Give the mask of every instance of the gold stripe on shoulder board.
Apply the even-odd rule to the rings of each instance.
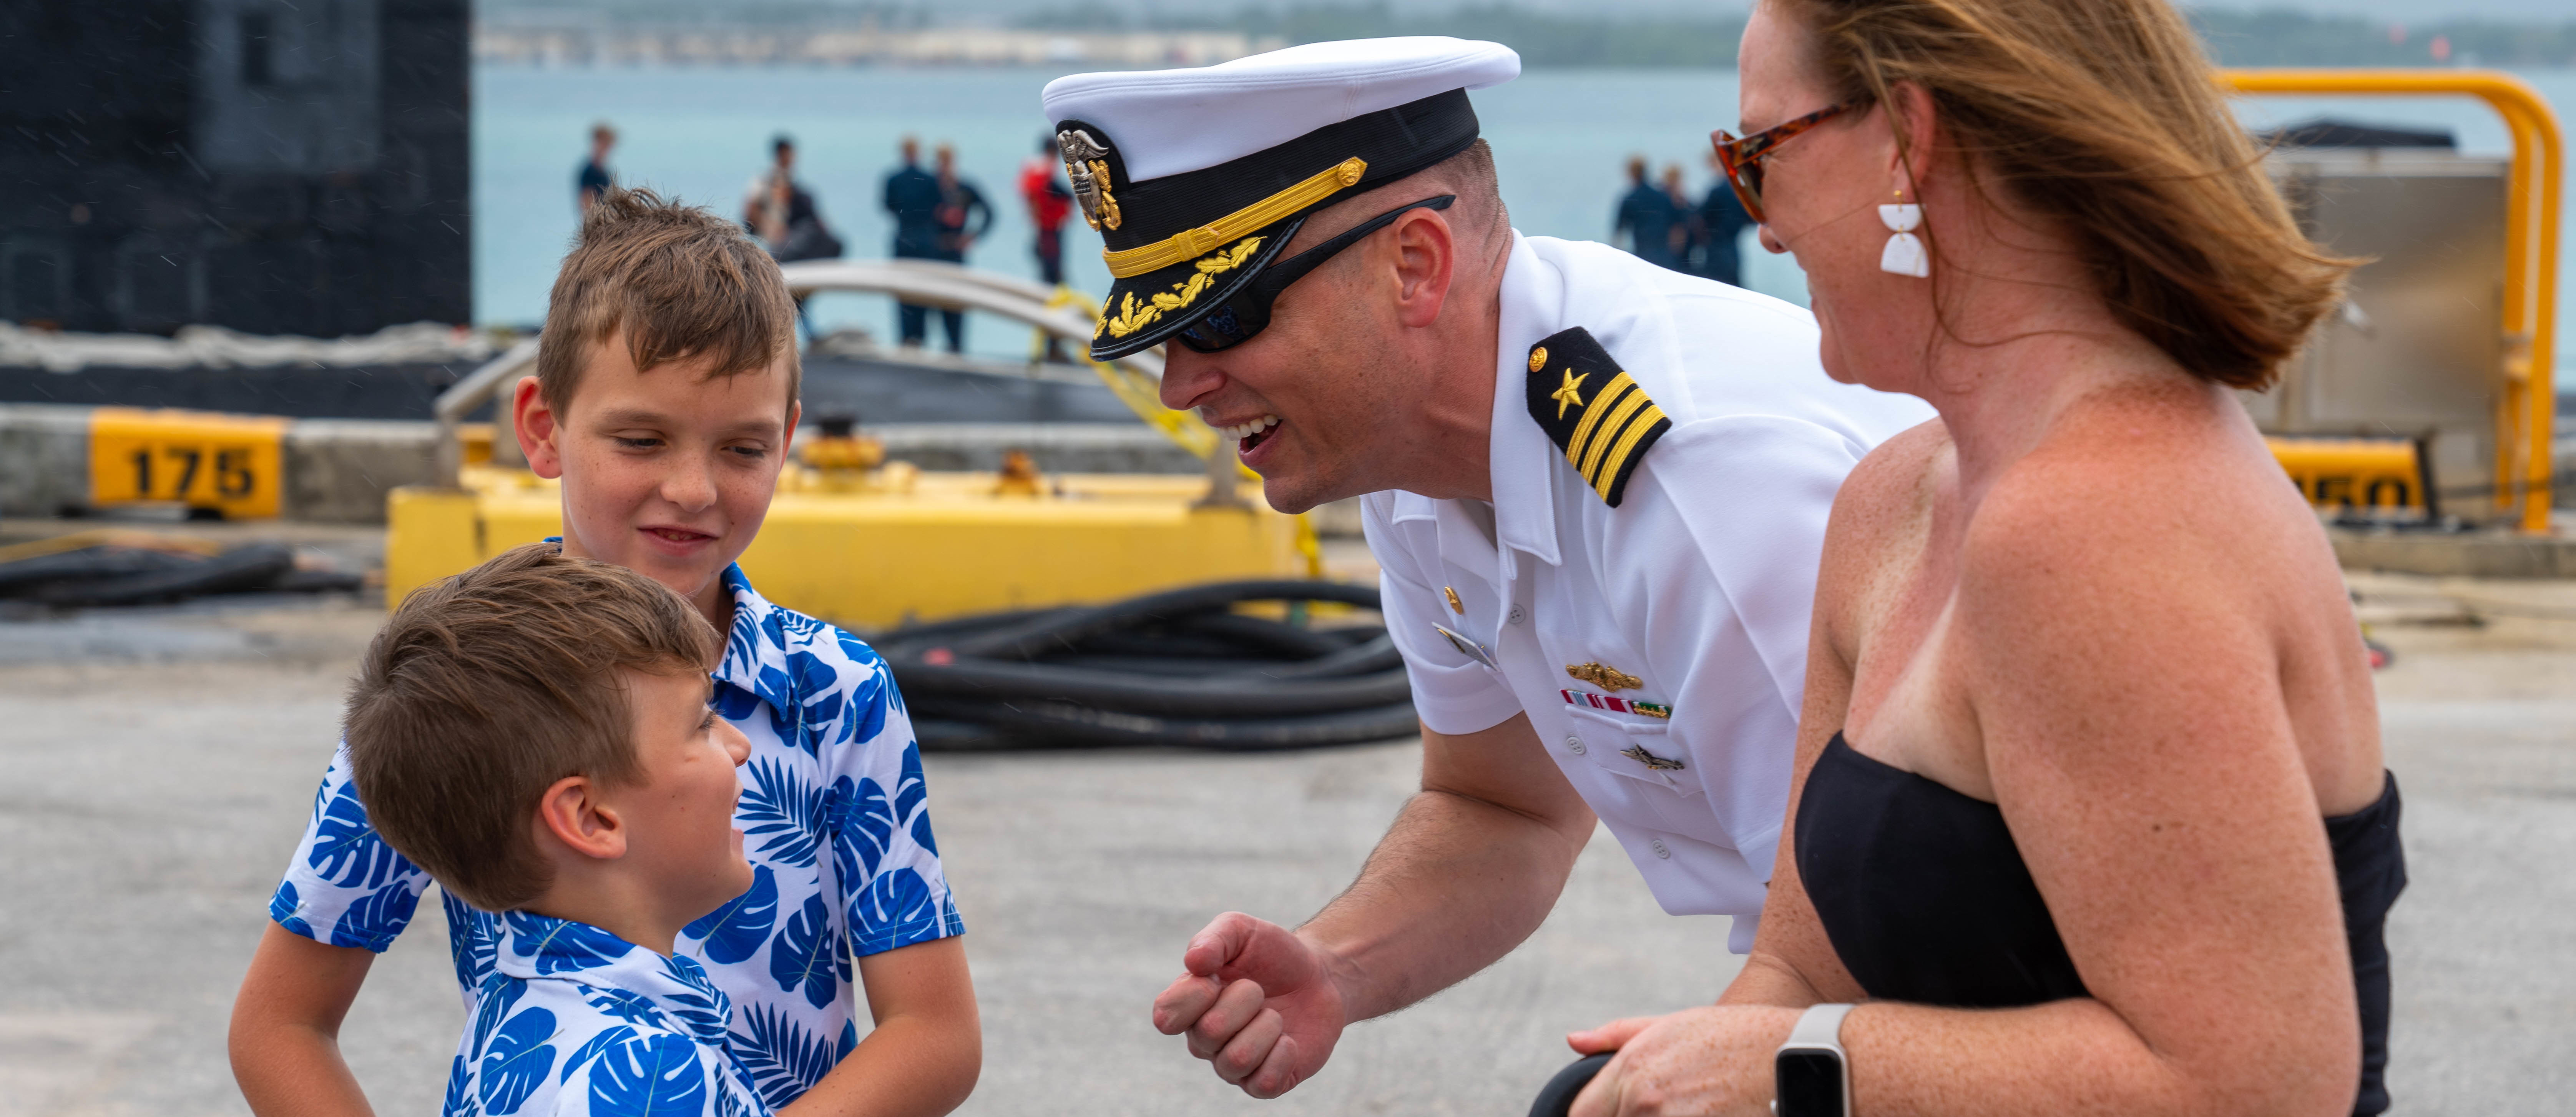
[[[1587,331],[1578,326],[1548,337],[1530,348],[1527,399],[1530,413],[1587,485],[1611,508],[1620,506],[1626,482],[1645,453],[1673,425],[1669,417]]]

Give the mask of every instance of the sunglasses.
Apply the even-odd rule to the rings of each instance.
[[[1443,195],[1410,203],[1379,215],[1297,255],[1273,264],[1211,311],[1174,335],[1186,347],[1205,354],[1220,351],[1249,340],[1268,326],[1273,303],[1282,291],[1329,259],[1392,222],[1402,214],[1415,209],[1447,209],[1455,200],[1455,195]],[[1284,240],[1293,239],[1305,220],[1301,217],[1278,235]]]
[[[1722,128],[1710,134],[1716,156],[1735,194],[1754,223],[1768,223],[1762,204],[1763,162],[1781,144],[1855,107],[1852,102],[1831,106],[1746,137],[1737,138]]]

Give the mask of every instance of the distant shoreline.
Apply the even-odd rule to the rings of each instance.
[[[1112,14],[1040,17],[1016,26],[938,25],[918,20],[849,19],[846,10],[815,6],[804,20],[726,23],[652,20],[591,0],[597,6],[493,7],[474,28],[473,57],[478,64],[579,68],[903,67],[970,68],[1057,66],[1136,68],[1209,65],[1298,43],[1392,35],[1449,35],[1498,41],[1517,49],[1531,68],[1731,68],[1745,18],[1740,13],[1607,19],[1560,15],[1502,4],[1402,16],[1386,5],[1301,4],[1278,10],[1252,9],[1227,17],[1145,23]],[[2188,12],[2218,63],[2240,66],[2576,67],[2576,21],[2453,19],[2418,25],[2295,12],[2197,9]]]

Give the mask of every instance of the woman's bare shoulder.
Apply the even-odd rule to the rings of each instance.
[[[1814,606],[1831,632],[1851,637],[1861,625],[1855,609],[1864,615],[1909,551],[1919,551],[1927,534],[1943,465],[1952,454],[1946,427],[1936,417],[1885,440],[1852,469],[1837,492],[1826,533]]]
[[[1857,464],[1837,492],[1827,536],[1829,564],[1837,547],[1876,550],[1872,544],[1918,529],[1929,511],[1935,484],[1935,470],[1951,453],[1950,437],[1942,421],[1935,417],[1897,434],[1879,445]]]
[[[2110,395],[2070,410],[2033,451],[2001,474],[1978,506],[1963,552],[1963,570],[2046,567],[2062,577],[2128,580],[2153,572],[2160,578],[2221,573],[2264,558],[2262,552],[2315,524],[2260,440],[2229,399],[2194,399],[2190,393],[2146,392]]]

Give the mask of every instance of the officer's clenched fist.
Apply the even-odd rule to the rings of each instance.
[[[1318,1071],[1329,1057],[1347,1021],[1345,1004],[1328,955],[1283,927],[1244,914],[1229,912],[1219,916],[1191,940],[1182,958],[1187,972],[1155,999],[1154,1026],[1165,1034],[1185,1034],[1191,1054],[1210,1061],[1218,1076],[1256,1098],[1277,1098]]]

